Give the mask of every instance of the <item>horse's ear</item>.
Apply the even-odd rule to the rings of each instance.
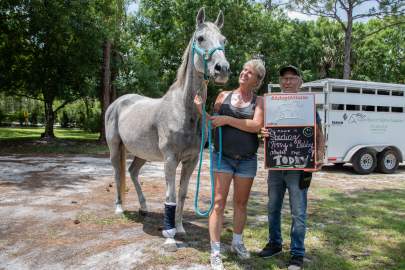
[[[205,20],[205,11],[204,7],[203,7],[199,9],[196,19],[196,24],[198,28],[201,24],[203,24]]]
[[[222,11],[220,11],[215,22],[215,23],[220,30],[223,27],[224,23],[224,16]]]

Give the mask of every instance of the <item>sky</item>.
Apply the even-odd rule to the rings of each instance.
[[[318,16],[311,16],[301,13],[297,11],[287,11],[287,15],[292,19],[297,19],[301,21],[316,20]],[[375,0],[368,0],[368,1],[359,6],[354,9],[354,15],[361,13],[367,12],[370,8],[378,6],[377,5],[377,1]],[[139,0],[133,2],[129,5],[127,9],[128,13],[133,13],[137,11],[139,6]],[[337,13],[342,17],[344,21],[346,18],[344,15],[345,11],[341,10]],[[279,0],[274,2],[275,3],[285,3],[288,1],[284,0]],[[363,21],[363,22],[368,20],[368,17],[357,21]]]

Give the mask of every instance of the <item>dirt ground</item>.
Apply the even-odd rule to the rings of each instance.
[[[161,228],[165,186],[163,176],[163,164],[158,162],[148,163],[143,167],[140,176],[150,213],[145,217],[138,214],[139,203],[132,182],[127,174],[127,193],[124,207],[127,211],[123,217],[114,215],[114,201],[115,189],[111,165],[107,157],[64,156],[60,155],[38,156],[9,155],[0,157],[0,269],[191,269],[208,269],[207,259],[193,259],[193,264],[188,263],[190,256],[199,256],[200,251],[209,251],[207,224],[207,219],[198,217],[194,213],[193,205],[196,182],[196,170],[190,182],[188,197],[185,208],[185,229],[189,232],[188,236],[177,239],[179,249],[175,255],[168,255],[162,248]],[[366,176],[353,174],[352,169],[346,166],[342,168],[327,167],[314,175],[313,187],[334,187],[342,192],[371,187],[377,189],[394,188],[405,181],[405,167],[401,166],[398,173],[391,175],[374,174]],[[260,154],[259,171],[253,187],[252,194],[261,197],[264,207],[267,197],[266,172],[263,167],[263,155]],[[209,185],[207,162],[205,160],[202,176],[202,208],[208,204]],[[257,216],[257,220],[265,221],[267,216]],[[207,239],[201,243],[201,238]]]

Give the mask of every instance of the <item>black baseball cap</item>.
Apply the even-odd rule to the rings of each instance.
[[[301,77],[301,73],[299,69],[296,67],[292,65],[286,65],[288,66],[284,66],[279,69],[279,74],[280,76],[284,76],[284,74],[288,71],[289,71],[300,77]]]

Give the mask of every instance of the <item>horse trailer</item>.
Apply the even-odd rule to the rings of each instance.
[[[322,121],[325,138],[325,152],[324,163],[342,164],[351,163],[355,171],[360,174],[369,174],[375,170],[384,173],[394,173],[398,167],[399,163],[403,162],[405,154],[405,84],[397,84],[335,79],[323,79],[302,84],[301,92],[314,93],[317,110]],[[279,84],[268,84],[268,93],[280,92]]]

